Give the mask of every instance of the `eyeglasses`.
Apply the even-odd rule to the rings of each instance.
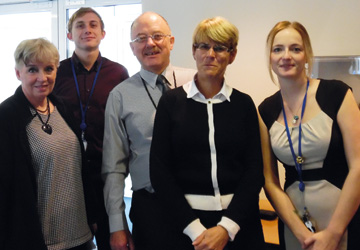
[[[162,33],[156,33],[152,35],[140,35],[138,36],[130,42],[143,43],[145,42],[149,39],[147,38],[151,38],[154,42],[160,42],[166,37],[171,37],[171,35],[167,35]]]
[[[193,45],[195,48],[205,52],[210,50],[211,47],[215,53],[229,52],[233,50],[232,48],[229,48],[223,45],[217,44],[216,44],[213,46],[210,45],[206,43],[198,43],[200,44],[195,44]]]

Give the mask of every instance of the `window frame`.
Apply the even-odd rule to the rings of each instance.
[[[29,13],[33,12],[50,11],[52,16],[52,22],[51,26],[53,31],[51,39],[55,46],[58,48],[60,56],[60,60],[66,59],[67,33],[67,19],[66,14],[68,9],[74,8],[87,7],[103,7],[116,5],[129,4],[142,4],[141,0],[64,0],[39,0],[37,1],[35,0],[28,3],[4,3],[8,0],[0,1],[0,15],[13,14]]]

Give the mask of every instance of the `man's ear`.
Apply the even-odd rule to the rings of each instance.
[[[72,40],[72,33],[67,33],[67,38],[70,40]]]
[[[133,43],[134,42],[130,42],[129,44],[132,51],[135,56],[134,50],[135,50]]]
[[[170,50],[172,50],[174,45],[175,39],[174,35],[173,37],[172,35],[170,38]]]

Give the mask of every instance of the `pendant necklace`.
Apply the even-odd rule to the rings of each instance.
[[[47,107],[45,111],[40,110],[36,109],[35,110],[36,114],[40,120],[42,124],[42,127],[41,127],[44,132],[50,135],[52,134],[52,128],[50,124],[48,124],[50,117],[50,109],[49,100],[47,97]],[[46,122],[43,121],[39,113],[37,112],[39,111],[45,113],[47,110],[48,114]]]
[[[288,108],[290,111],[293,116],[292,124],[294,124],[295,125],[299,119],[299,116],[297,115],[293,115],[294,114],[291,110],[289,106]],[[301,106],[300,104],[299,108],[298,108],[296,113],[298,113],[299,110]]]
[[[295,113],[291,110],[289,106],[286,107],[289,109],[289,110],[292,116],[293,116],[292,123],[293,124],[295,125],[298,121],[299,120],[299,116],[297,115],[296,114],[298,114],[300,109],[302,105],[301,103],[300,106],[297,108],[296,113]]]

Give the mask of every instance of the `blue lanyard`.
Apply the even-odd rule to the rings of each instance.
[[[302,157],[301,146],[301,134],[302,128],[301,126],[302,120],[304,113],[306,104],[307,94],[309,86],[309,80],[308,78],[307,85],[305,95],[303,100],[299,130],[299,139],[298,152],[298,156],[296,156],[294,150],[287,121],[283,100],[281,95],[280,94],[284,120],[288,139],[290,148],[295,165],[299,178],[300,183],[299,184],[299,188],[302,193],[305,189],[305,185],[302,179],[302,163],[304,162],[304,158]]]
[[[83,132],[86,130],[87,126],[85,121],[86,111],[87,111],[89,102],[94,91],[94,90],[96,83],[102,64],[102,58],[99,66],[100,67],[98,67],[96,75],[93,82],[91,91],[88,98],[85,108],[83,110],[83,104],[82,104],[80,95],[79,86],[77,79],[73,61],[72,57],[71,60],[71,65],[74,78],[77,92],[79,100],[81,113],[82,119],[80,126],[80,127]]]

